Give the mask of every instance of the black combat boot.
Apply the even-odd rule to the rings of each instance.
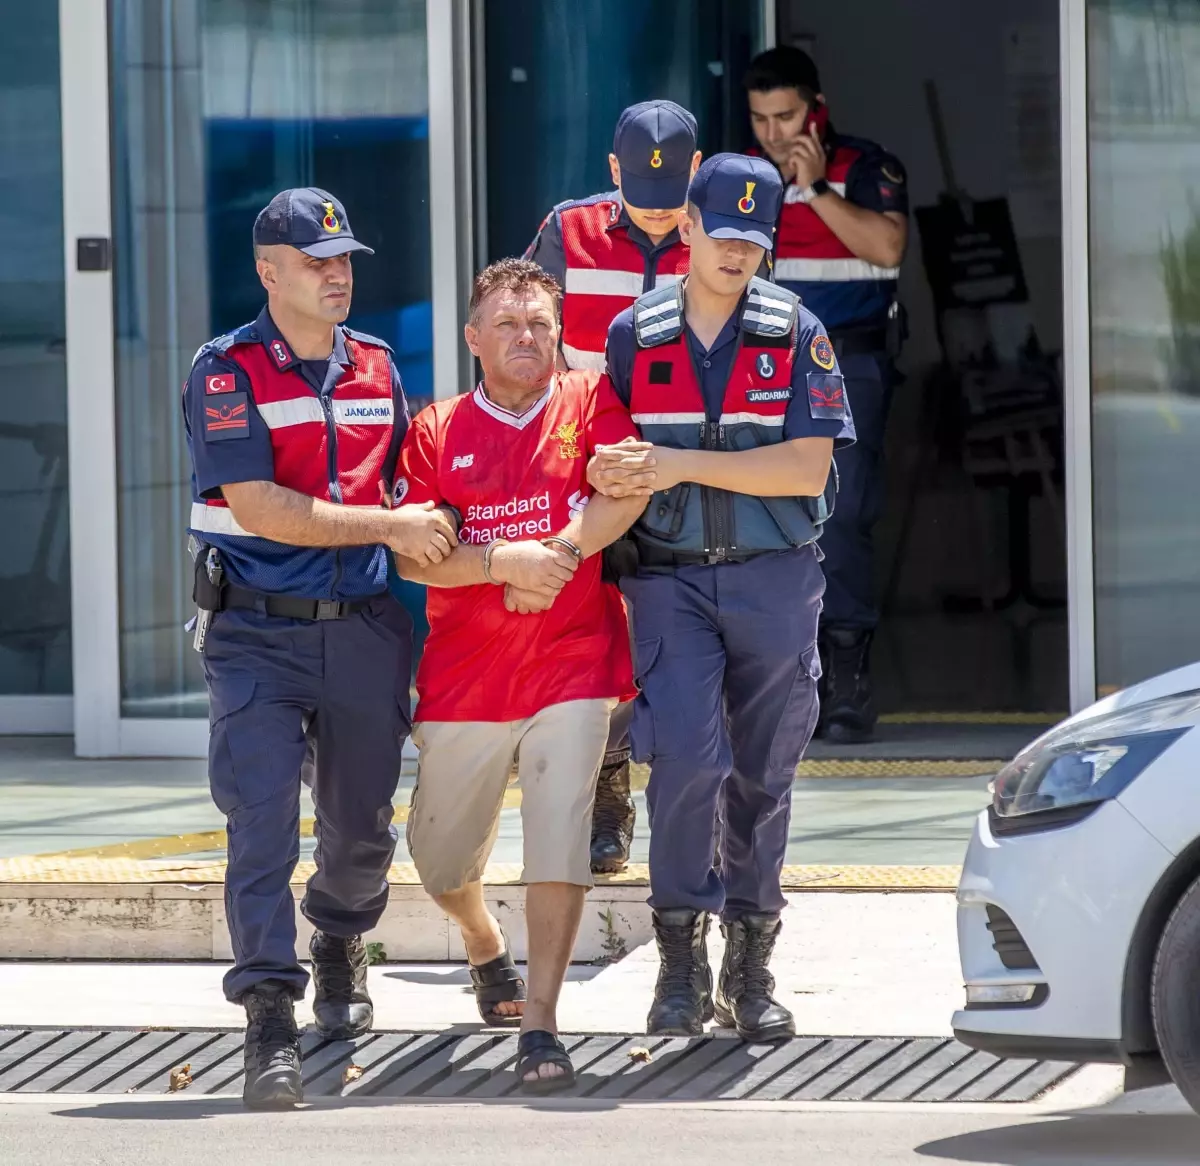
[[[619,873],[628,863],[635,822],[635,808],[630,789],[630,763],[628,750],[606,754],[598,778],[593,814],[590,856],[592,873],[611,874]]]
[[[317,1030],[324,1038],[332,1040],[346,1040],[367,1033],[373,1021],[373,1006],[366,986],[368,962],[366,948],[360,935],[341,939],[316,930],[310,943],[314,989],[314,1018]]]
[[[726,946],[714,1008],[717,1020],[723,1027],[735,1027],[744,1040],[756,1043],[782,1039],[796,1035],[793,1015],[772,996],[776,984],[768,965],[782,923],[777,914],[747,914],[733,921],[721,924]]]
[[[860,744],[872,739],[876,721],[869,671],[869,655],[873,633],[868,629],[840,628],[822,628],[820,649],[824,675],[824,702],[821,712],[821,735],[833,744]]]
[[[280,981],[267,980],[259,983],[242,997],[248,1020],[244,1051],[245,1077],[243,1100],[247,1108],[258,1110],[289,1109],[303,1100],[300,1042],[294,1014],[294,1002],[290,989]]]
[[[660,966],[652,1005],[647,1022],[647,1033],[654,1035],[690,1036],[703,1034],[705,1022],[713,1018],[712,975],[708,960],[706,940],[709,918],[707,913],[685,908],[653,912],[653,923],[660,956]]]

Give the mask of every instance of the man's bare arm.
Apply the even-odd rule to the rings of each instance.
[[[394,508],[337,506],[264,480],[224,485],[222,492],[236,521],[247,532],[288,545],[308,547],[346,547],[381,543],[421,561],[436,561],[448,554],[457,542],[452,521],[431,503]]]
[[[598,553],[623,535],[633,524],[645,509],[647,503],[645,497],[616,498],[597,493],[592,496],[581,513],[576,515],[558,534],[578,546],[586,559]]]
[[[683,481],[760,497],[785,496],[811,497],[824,491],[831,463],[833,443],[832,438],[806,437],[789,440],[775,445],[743,451],[716,451],[680,450],[659,446],[634,448],[611,446],[597,452],[595,477],[607,479],[606,489],[614,490],[622,477],[640,480],[644,479],[643,458],[648,465],[653,460],[653,490],[666,490]]]
[[[859,258],[877,266],[890,269],[900,265],[906,249],[908,224],[905,216],[896,212],[877,212],[850,202],[832,190],[812,200],[809,205],[825,222],[842,243]]]
[[[483,569],[484,548],[470,544],[460,543],[450,555],[438,564],[422,565],[400,554],[395,557],[397,571],[404,579],[431,587],[448,588],[483,584],[487,582]]]

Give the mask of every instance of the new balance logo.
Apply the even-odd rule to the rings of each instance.
[[[451,472],[462,468],[469,468],[473,466],[474,454],[459,456],[455,456],[452,461]]]

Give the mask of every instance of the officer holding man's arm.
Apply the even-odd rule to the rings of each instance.
[[[399,449],[409,421],[404,392],[388,345],[342,326],[350,308],[353,279],[350,252],[373,253],[355,239],[342,204],[325,190],[284,190],[259,214],[254,226],[254,253],[267,304],[256,320],[201,347],[185,387],[182,404],[193,467],[193,501],[189,526],[196,559],[197,634],[210,700],[209,775],[213,799],[227,819],[228,851],[225,903],[235,959],[223,982],[228,1000],[243,1003],[247,1013],[244,1100],[252,1108],[283,1108],[301,1100],[300,1053],[293,1003],[304,996],[308,976],[297,961],[295,909],[289,880],[299,857],[300,780],[310,783],[316,812],[316,868],[300,908],[316,929],[311,944],[317,1029],[327,1039],[347,1039],[368,1030],[372,1017],[362,933],[377,925],[388,899],[387,875],[396,843],[392,804],[410,724],[411,619],[385,588],[388,549],[425,563],[441,561],[456,544],[454,520],[433,507],[382,507],[381,496],[390,501]]]
[[[673,283],[688,271],[688,249],[678,232],[678,214],[701,156],[696,149],[697,126],[693,115],[672,101],[654,100],[630,106],[619,117],[608,162],[616,190],[558,204],[546,218],[525,255],[554,276],[563,288],[561,351],[566,368],[603,370],[605,342],[612,319],[644,292]],[[617,873],[627,864],[635,825],[635,810],[630,788],[628,725],[632,703],[624,702],[613,711],[608,746],[598,780],[592,823],[591,862],[593,873]]]
[[[825,674],[822,719],[823,734],[834,743],[857,743],[871,738],[876,720],[869,675],[869,651],[879,616],[873,569],[873,530],[883,503],[883,445],[894,380],[893,362],[903,338],[903,316],[896,298],[899,267],[906,248],[908,196],[905,171],[899,160],[876,143],[835,131],[815,64],[801,49],[781,45],[754,58],[745,77],[752,127],[762,152],[778,167],[786,184],[775,247],[775,279],[798,296],[826,324],[855,412],[857,443],[836,461],[840,480],[837,507],[822,536],[827,586],[820,638]]]
[[[793,777],[817,719],[817,623],[824,586],[817,543],[825,516],[832,452],[853,442],[854,429],[837,360],[822,325],[790,292],[753,276],[770,245],[783,191],[777,171],[764,160],[723,153],[705,161],[692,181],[680,232],[691,247],[691,271],[684,282],[648,293],[614,321],[608,337],[608,374],[648,444],[620,444],[596,453],[588,479],[604,493],[654,492],[632,532],[640,565],[621,585],[631,608],[639,688],[631,728],[634,758],[649,763],[651,906],[661,965],[647,1029],[652,1033],[694,1035],[713,1014],[751,1041],[793,1034],[792,1015],[775,1000],[768,966],[784,903],[779,881],[786,851]],[[709,916],[719,914],[728,946],[715,1001],[705,945]],[[724,812],[722,870],[713,869],[714,842]]]

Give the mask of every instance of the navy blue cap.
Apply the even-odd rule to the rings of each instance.
[[[771,250],[774,229],[782,205],[783,184],[777,169],[763,158],[727,153],[721,153],[706,159],[699,168],[688,190],[688,201],[699,209],[705,233],[714,238],[738,238]]]
[[[354,238],[344,206],[330,193],[319,188],[310,187],[285,190],[276,195],[257,217],[254,225],[253,240],[256,245],[290,245],[315,258],[326,258],[355,251],[374,254],[374,250]]]
[[[645,210],[673,210],[683,206],[686,200],[692,158],[696,150],[697,124],[692,114],[672,101],[655,100],[632,105],[621,114],[614,135],[613,151],[620,164],[622,198],[628,205]]]

